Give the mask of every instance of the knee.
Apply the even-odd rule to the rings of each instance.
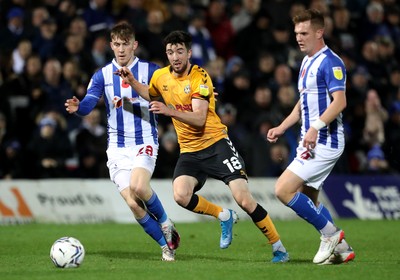
[[[294,195],[294,193],[292,193],[289,191],[287,189],[284,185],[277,184],[275,187],[275,195],[284,205],[288,204],[290,200],[291,200]]]
[[[146,185],[139,182],[131,182],[130,186],[131,194],[135,196],[136,196],[142,200],[146,200],[147,190]]]
[[[174,187],[174,199],[179,206],[186,207],[189,203],[192,195],[193,194],[182,188],[176,187]]]
[[[245,212],[249,213],[253,211],[257,205],[257,203],[255,199],[253,197],[249,190],[243,190],[238,193],[234,194],[234,197],[237,203]]]
[[[280,185],[276,185],[275,188],[275,195],[281,202],[285,203],[286,197],[287,195],[285,189]]]

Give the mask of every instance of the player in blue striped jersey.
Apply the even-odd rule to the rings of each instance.
[[[302,62],[298,79],[299,100],[291,113],[280,125],[269,130],[266,138],[273,143],[290,127],[301,120],[301,138],[297,150],[297,155],[276,182],[275,192],[279,200],[293,210],[302,218],[314,226],[321,234],[321,241],[319,249],[313,260],[315,264],[327,264],[347,262],[355,258],[354,252],[344,239],[344,231],[338,228],[333,222],[330,212],[323,204],[318,201],[318,196],[325,180],[330,173],[343,152],[345,144],[342,112],[346,106],[345,86],[346,82],[346,71],[343,61],[324,43],[324,17],[318,10],[305,10],[294,17],[293,21],[295,28],[296,39],[301,51],[306,55]]]
[[[128,67],[139,81],[144,84],[148,84],[155,70],[159,68],[156,64],[142,60],[135,56],[135,51],[138,46],[132,27],[125,22],[115,25],[111,31],[111,41],[110,45],[114,53],[115,57],[111,62],[95,72],[90,81],[85,97],[80,101],[76,97],[66,100],[65,105],[68,112],[83,116],[89,114],[103,96],[107,113],[107,124],[108,140],[107,155],[108,159],[107,164],[111,179],[116,185],[120,193],[132,211],[135,218],[145,231],[149,235],[162,247],[162,259],[166,261],[173,261],[175,257],[175,250],[179,245],[180,237],[164,209],[160,200],[150,185],[150,180],[155,167],[159,145],[158,140],[157,119],[155,114],[149,111],[149,102],[144,99],[115,73],[118,69],[124,66]]]

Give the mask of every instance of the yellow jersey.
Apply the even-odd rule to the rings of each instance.
[[[192,65],[187,76],[181,77],[175,77],[171,72],[170,66],[159,69],[154,72],[149,85],[149,94],[152,99],[156,99],[158,97],[162,97],[166,105],[170,108],[180,111],[192,111],[192,99],[198,99],[207,100],[209,104],[206,121],[205,125],[201,128],[190,125],[172,118],[173,124],[177,134],[181,153],[200,151],[210,146],[221,139],[227,137],[227,127],[221,121],[215,110],[215,99],[213,91],[213,85],[210,77],[206,71],[197,65]]]

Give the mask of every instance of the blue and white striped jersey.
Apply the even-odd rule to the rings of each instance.
[[[301,137],[302,139],[312,123],[320,117],[332,101],[332,93],[336,91],[345,91],[346,81],[346,71],[343,61],[331,50],[326,46],[311,57],[307,56],[303,59],[300,70],[298,80],[298,89],[300,94],[301,116],[302,120]],[[336,149],[344,147],[344,129],[342,119],[342,113],[335,120],[330,123],[328,127],[322,128],[319,133],[318,143],[326,145]]]
[[[122,78],[113,73],[120,68],[115,59],[112,62],[97,71],[92,77],[87,89],[87,94],[81,102],[77,114],[80,115],[88,115],[103,95],[106,108],[108,122],[107,126],[109,147],[128,147],[145,143],[153,143],[158,145],[157,122],[157,118],[155,114],[149,111],[149,102],[143,98],[127,84],[123,82]],[[131,65],[126,66],[132,71],[135,78],[140,82],[148,85],[155,70],[159,68],[156,64],[141,60],[136,57]]]

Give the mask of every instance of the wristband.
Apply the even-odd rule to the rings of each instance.
[[[318,119],[312,123],[311,126],[312,127],[318,131],[322,128],[326,126],[326,123],[321,120],[322,119]]]

